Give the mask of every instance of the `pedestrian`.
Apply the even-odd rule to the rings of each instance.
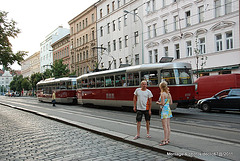
[[[161,91],[159,101],[157,101],[157,104],[159,104],[161,109],[161,118],[162,124],[164,131],[164,140],[161,141],[160,146],[166,145],[170,143],[170,130],[171,132],[170,125],[170,118],[172,117],[172,113],[170,108],[170,104],[172,104],[172,98],[169,89],[167,85],[167,82],[164,81],[160,83],[159,87]]]
[[[52,102],[53,106],[55,106],[56,100],[56,96],[55,91],[53,91],[52,96]]]
[[[150,125],[151,112],[152,98],[153,97],[152,92],[148,89],[147,88],[147,83],[145,80],[141,82],[141,88],[137,88],[134,93],[133,102],[134,100],[134,108],[133,110],[137,113],[136,117],[137,125],[137,134],[134,138],[134,140],[140,138],[140,130],[142,118],[143,114],[144,115],[146,123],[147,134],[147,138],[149,138],[151,137],[149,133]]]

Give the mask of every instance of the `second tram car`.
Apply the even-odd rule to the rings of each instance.
[[[160,94],[159,83],[164,80],[167,82],[173,99],[173,105],[170,107],[173,109],[177,107],[185,107],[195,101],[195,86],[193,83],[191,71],[191,64],[187,63],[157,63],[155,64],[146,64],[140,65],[121,68],[117,69],[85,74],[77,78],[77,96],[79,104],[88,104],[104,106],[126,107],[133,107],[133,94],[135,89],[139,87],[142,80],[146,80],[148,84],[148,89],[152,91],[153,97],[152,109],[157,109],[160,107],[155,103],[159,98]]]
[[[56,98],[56,102],[59,103],[71,103],[75,104],[77,103],[76,90],[76,77],[72,78],[73,77],[64,77],[56,79],[52,78],[44,80],[43,80],[37,83],[37,97],[39,101],[46,102],[51,102],[52,100],[52,94],[54,90],[55,92]]]

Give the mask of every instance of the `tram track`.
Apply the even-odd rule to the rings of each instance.
[[[222,121],[223,119],[223,117],[220,121],[219,116],[215,116],[219,118],[214,119],[210,119],[210,116],[209,118],[195,117],[186,117],[182,115],[185,115],[181,113],[181,115],[176,121],[172,119],[171,122],[173,122],[177,124],[179,124],[192,125],[192,121],[191,123],[181,122],[180,122],[181,120],[179,119],[185,119],[189,121],[192,120],[197,122],[200,121],[205,121],[210,122],[208,121],[215,122],[217,121],[217,123],[232,124],[239,125],[239,130],[240,128],[240,123],[232,121],[226,121],[228,120]],[[39,103],[37,103],[31,102],[31,104],[39,105]],[[207,125],[202,125],[196,124],[196,126],[201,126],[199,127],[205,126]],[[155,116],[156,116],[156,120],[157,119],[158,115],[153,115],[155,119]],[[217,127],[219,128],[214,127],[217,129],[224,129],[226,128],[221,128]],[[26,103],[25,101],[18,100],[21,101],[19,102]],[[230,118],[231,117],[223,116],[226,118]],[[179,114],[177,111],[175,114],[179,115]],[[126,115],[127,114],[126,112],[122,115]],[[91,108],[87,108],[89,109],[93,109],[92,106]],[[107,111],[105,110],[104,112],[106,113]],[[108,112],[111,113],[112,113],[112,111]],[[207,127],[211,127],[213,126],[209,126]],[[117,114],[121,115],[120,113]],[[79,107],[78,110],[80,110]],[[211,117],[213,117],[212,114]],[[83,107],[86,108],[88,107]],[[33,100],[35,100],[34,98]],[[237,129],[236,131],[238,131]]]
[[[182,133],[185,134],[192,135],[200,137],[209,138],[221,141],[225,141],[227,142],[240,144],[240,141],[234,139],[235,137],[230,138],[226,138],[220,135],[212,135],[215,134],[219,134],[223,132],[224,132],[228,135],[230,135],[234,136],[239,134],[240,130],[238,129],[227,128],[202,125],[201,125],[194,123],[190,123],[175,121],[172,120],[171,123],[172,128],[172,132]],[[89,108],[75,108],[75,110],[72,109],[74,108],[68,109],[60,107],[58,110],[66,113],[71,114],[83,115],[89,117],[97,118],[112,121],[119,122],[120,124],[124,124],[133,125],[133,121],[135,117],[135,114],[131,113],[123,112],[125,113],[117,112],[119,113],[114,112],[115,118],[111,117],[109,117],[113,115],[113,111],[101,110],[97,109],[99,111],[103,111],[101,115],[99,115],[101,112],[98,112],[98,115],[94,114],[92,113],[96,113],[96,109]],[[35,103],[23,101],[13,103],[13,102],[4,100],[5,103],[11,104],[15,106],[35,106],[39,108],[47,108],[45,107],[40,107],[40,103]],[[162,128],[159,123],[160,123],[160,119],[155,115],[153,115],[151,122],[151,129],[160,130],[162,130]],[[210,129],[212,132],[212,134],[210,133],[211,134],[204,133],[204,131],[208,131],[208,133]],[[197,119],[186,117],[184,118],[187,119],[195,120]],[[86,113],[86,109],[91,109],[89,114],[87,111]],[[209,119],[204,119],[205,121],[209,121]],[[226,122],[220,121],[221,123],[225,123]],[[127,118],[124,120],[120,118],[122,118]],[[217,121],[215,120],[210,120],[213,121]],[[184,129],[188,129],[189,130],[184,130]]]

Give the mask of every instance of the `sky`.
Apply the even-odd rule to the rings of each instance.
[[[93,4],[99,0],[69,0],[65,1],[61,0],[2,0],[0,4],[0,10],[8,13],[7,19],[10,20],[12,19],[17,22],[17,26],[21,31],[17,38],[13,39],[10,39],[11,45],[12,43],[13,52],[22,51],[29,51],[28,56],[24,58],[26,58],[34,54],[35,52],[40,51],[40,43],[46,39],[44,38],[59,26],[63,26],[63,28],[70,28],[68,22]],[[22,68],[15,63],[11,68],[15,70],[19,70]]]

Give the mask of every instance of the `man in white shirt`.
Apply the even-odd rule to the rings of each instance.
[[[152,98],[153,96],[151,91],[147,89],[147,83],[146,81],[142,81],[141,84],[141,88],[137,88],[134,93],[133,102],[134,100],[134,111],[137,112],[136,120],[137,122],[137,134],[134,138],[134,140],[140,138],[140,130],[142,118],[143,114],[144,116],[146,121],[147,137],[148,138],[152,137],[149,134],[150,124],[151,112]]]

